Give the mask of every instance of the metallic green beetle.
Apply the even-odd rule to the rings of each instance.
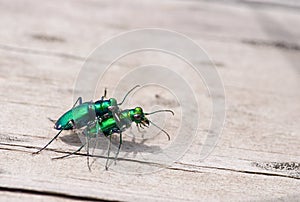
[[[122,143],[122,132],[129,128],[133,122],[139,127],[143,128],[143,126],[148,127],[150,123],[159,129],[166,134],[170,141],[170,137],[168,133],[148,119],[146,116],[149,115],[160,112],[171,112],[174,116],[174,112],[170,110],[159,110],[149,113],[144,113],[142,107],[137,107],[133,109],[127,109],[122,111],[118,113],[113,117],[107,119],[103,121],[97,121],[90,123],[88,127],[83,131],[84,135],[89,138],[96,137],[99,133],[104,135],[110,138],[110,142],[109,146],[107,159],[105,168],[108,169],[108,163],[110,152],[111,140],[112,134],[117,133],[120,135],[119,144],[117,152],[115,157],[115,161],[119,153]],[[85,145],[90,143],[87,140],[79,149],[74,152],[60,157],[56,157],[55,159],[59,159],[67,157],[80,151]],[[87,157],[89,157],[89,145],[88,146],[87,153]],[[89,160],[87,162],[90,170],[89,164]]]
[[[88,102],[82,103],[82,99],[83,98],[79,97],[71,109],[62,115],[55,123],[54,128],[59,130],[58,134],[54,137],[42,148],[33,154],[37,154],[49,146],[60,134],[64,130],[68,130],[79,129],[83,127],[87,126],[88,123],[97,119],[101,122],[101,121],[113,116],[113,114],[118,113],[119,109],[118,105],[121,105],[129,94],[131,92],[136,88],[140,86],[138,84],[128,92],[124,97],[121,103],[117,103],[117,101],[114,97],[104,101],[107,92],[105,88],[104,95],[101,99],[95,102]],[[76,106],[78,102],[80,105]]]

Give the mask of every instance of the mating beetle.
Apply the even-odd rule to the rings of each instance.
[[[166,134],[170,141],[170,137],[168,133],[148,119],[146,116],[149,115],[160,112],[171,112],[174,116],[174,112],[170,110],[159,110],[149,113],[144,113],[142,107],[137,107],[133,109],[127,109],[120,112],[116,114],[116,116],[107,119],[100,122],[100,121],[91,122],[83,131],[84,135],[88,138],[94,137],[101,133],[110,138],[110,140],[105,168],[108,169],[108,162],[110,153],[111,141],[112,134],[117,133],[120,135],[119,144],[115,159],[116,160],[120,150],[122,143],[122,132],[129,128],[133,122],[139,127],[143,128],[143,126],[148,127],[151,122],[154,126],[158,128]],[[87,142],[81,146],[78,150],[69,154],[62,156],[54,158],[59,159],[67,157],[80,151],[85,145],[89,143],[89,141],[85,141]],[[89,149],[87,149],[88,158],[89,156]],[[89,169],[89,159],[87,162]]]
[[[105,88],[104,95],[101,99],[95,102],[88,102],[82,103],[82,99],[83,98],[79,97],[71,109],[62,115],[56,122],[54,126],[55,129],[60,130],[57,135],[50,140],[45,146],[33,154],[37,154],[49,146],[60,134],[64,130],[80,129],[81,128],[87,126],[88,123],[95,120],[96,117],[100,121],[101,121],[113,116],[113,113],[117,113],[119,110],[119,105],[123,104],[126,98],[135,88],[140,87],[137,85],[128,92],[124,97],[121,103],[117,103],[116,98],[111,98],[107,100],[103,100],[107,92]],[[77,102],[80,104],[76,107]]]
[[[103,100],[106,95],[106,88],[103,95],[101,99],[95,102],[88,102],[82,103],[82,99],[83,98],[79,97],[71,109],[62,115],[55,123],[54,128],[60,131],[46,144],[46,145],[35,153],[36,154],[40,152],[45,149],[49,145],[58,137],[63,130],[67,130],[78,129],[85,127],[82,133],[86,136],[87,140],[81,147],[74,152],[60,157],[56,157],[53,159],[58,159],[67,157],[80,151],[86,144],[89,144],[89,138],[95,137],[99,134],[103,134],[107,137],[110,136],[110,142],[109,146],[107,159],[106,164],[106,169],[108,169],[108,164],[110,149],[111,141],[111,137],[113,133],[118,133],[120,136],[119,146],[115,157],[115,161],[120,150],[122,143],[122,132],[129,128],[134,121],[138,128],[143,126],[148,127],[150,123],[165,133],[170,141],[170,137],[168,133],[145,117],[147,115],[148,115],[160,112],[170,112],[174,115],[173,111],[169,110],[159,110],[149,113],[144,113],[142,107],[137,107],[133,109],[128,109],[121,111],[119,107],[125,100],[129,93],[139,86],[138,84],[128,92],[124,97],[121,103],[117,103],[116,98],[111,98],[107,100]],[[89,145],[88,145],[87,154],[87,158],[89,159]],[[87,162],[90,170],[89,160]],[[77,102],[80,105],[76,106]]]

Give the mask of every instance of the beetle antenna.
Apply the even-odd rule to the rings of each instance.
[[[151,121],[149,119],[149,122],[159,129],[167,135],[169,142],[170,140],[170,135],[163,129]]]
[[[129,91],[127,93],[124,97],[121,103],[118,103],[118,105],[122,105],[125,100],[127,97],[135,88],[140,87],[140,85],[137,85],[134,87]]]
[[[173,117],[174,116],[174,112],[171,110],[159,110],[152,112],[148,113],[144,113],[145,115],[149,115],[161,112],[168,112],[172,113]]]

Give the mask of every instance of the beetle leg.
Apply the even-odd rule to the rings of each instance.
[[[75,102],[72,108],[74,108],[79,101],[79,105],[83,104],[82,103],[82,97],[78,97],[77,101]]]
[[[97,123],[98,125],[98,121],[96,120],[92,121],[91,121],[87,123],[87,126],[84,132],[83,132],[85,136],[86,140],[87,148],[87,165],[90,171],[91,171],[90,163],[89,159],[90,155],[90,140],[92,137],[96,137],[96,138],[98,137],[99,129]],[[90,130],[94,127],[96,127],[96,133],[92,133]]]
[[[117,156],[118,158],[119,153],[122,143],[122,133],[121,130],[119,134],[120,134],[119,144],[117,152],[114,160],[114,161],[116,165]]]
[[[91,170],[89,160],[89,155],[90,157],[89,150],[89,145],[90,141],[89,137],[86,137],[87,151],[87,165],[90,172]]]
[[[61,156],[57,157],[53,157],[52,159],[62,159],[70,156],[79,152],[80,150],[81,152],[81,150],[86,144],[86,143],[82,145],[75,151],[66,155]]]
[[[107,89],[105,87],[104,94],[105,95],[101,96],[101,100],[102,102],[105,97],[106,97],[107,93]]]
[[[112,134],[110,134],[110,137],[108,149],[108,153],[106,162],[105,169],[108,170],[108,164],[110,152],[111,144],[111,140]]]
[[[43,150],[49,146],[47,145],[50,145],[60,134],[63,130],[64,129],[60,130],[57,134],[57,135],[54,136],[44,147],[40,149],[36,152],[35,152],[32,154],[37,154],[41,152]]]

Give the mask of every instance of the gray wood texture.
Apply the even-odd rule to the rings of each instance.
[[[300,90],[299,64],[300,60],[300,5],[293,5],[291,0],[284,4],[277,1],[184,1],[103,1],[90,0],[44,1],[0,0],[0,95],[0,201],[67,201],[71,200],[172,201],[300,201]],[[89,53],[106,39],[125,31],[145,27],[154,27],[174,30],[184,34],[191,38],[204,48],[215,63],[224,83],[226,95],[226,119],[223,132],[214,151],[203,161],[198,160],[195,152],[199,146],[196,141],[191,148],[180,160],[169,167],[150,174],[138,175],[131,175],[111,170],[105,171],[103,165],[94,162],[91,173],[86,166],[86,158],[82,156],[55,161],[50,158],[76,149],[80,143],[76,136],[65,133],[46,150],[37,156],[30,155],[50,140],[56,133],[47,117],[55,119],[73,105],[73,87],[80,69]],[[108,80],[104,85],[110,89],[116,84]],[[171,134],[176,127],[172,127],[167,131]],[[203,107],[209,106],[209,102],[204,101]],[[208,121],[208,114],[203,114],[204,119]],[[203,94],[202,88],[196,93]],[[99,88],[100,96],[103,88]],[[150,91],[145,96],[151,96]]]

